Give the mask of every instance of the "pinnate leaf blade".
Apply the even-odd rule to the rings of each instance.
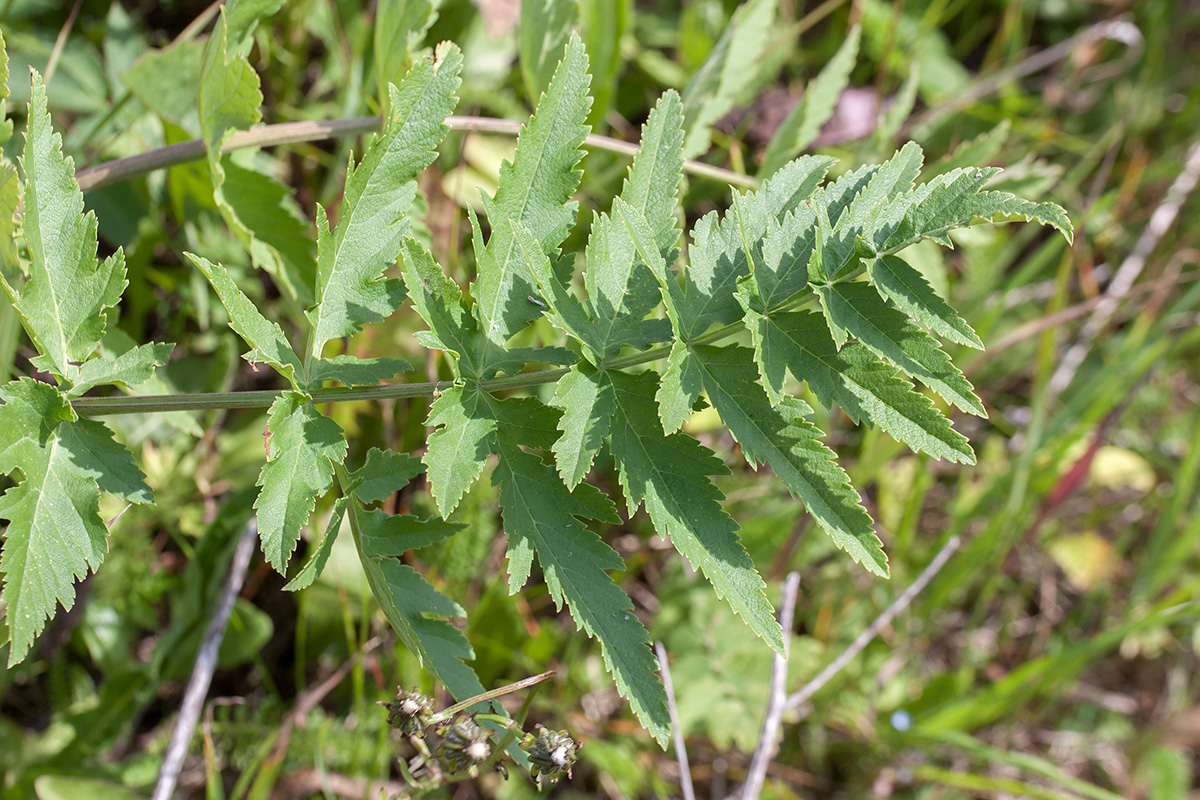
[[[615,409],[615,400],[611,384],[599,371],[582,361],[575,365],[558,381],[550,405],[563,411],[557,427],[563,434],[552,446],[561,478],[568,488],[574,488],[591,468],[596,455],[608,434]]]
[[[108,531],[98,512],[101,488],[136,503],[151,502],[150,493],[129,451],[115,442],[107,428],[94,421],[77,421],[64,395],[51,386],[25,378],[0,387],[0,474],[20,473],[21,479],[0,497],[0,518],[9,519],[0,564],[4,579],[3,598],[11,643],[8,666],[21,662],[58,604],[69,610],[75,601],[74,583],[99,566],[107,551]]]
[[[116,305],[126,285],[124,257],[121,250],[97,263],[97,221],[93,212],[83,213],[83,196],[75,180],[73,160],[62,155],[62,137],[53,130],[48,110],[46,91],[40,74],[32,72],[32,88],[25,142],[21,163],[26,177],[25,215],[22,227],[30,256],[28,281],[19,290],[5,281],[5,286],[39,355],[33,362],[69,385],[78,376],[76,362],[84,362],[96,349],[106,326],[105,310]]]
[[[491,448],[490,439],[495,435],[496,421],[489,411],[486,399],[478,389],[467,390],[459,387],[454,387],[441,393],[432,404],[426,424],[437,429],[429,438],[423,461],[426,465],[430,488],[439,512],[444,517],[449,515],[482,471]]]
[[[306,312],[312,324],[311,357],[319,357],[327,340],[356,334],[364,324],[381,322],[398,308],[404,297],[404,285],[397,279],[381,277],[383,272],[399,256],[401,239],[411,226],[406,216],[418,191],[413,179],[433,161],[437,147],[448,130],[445,121],[456,105],[463,56],[456,46],[449,43],[438,48],[436,59],[422,59],[413,64],[399,88],[392,87],[385,130],[370,144],[361,162],[347,178],[341,214],[332,234],[322,211],[318,218],[318,256],[316,304]]]
[[[716,409],[752,464],[768,463],[794,496],[799,496],[811,514],[839,547],[873,573],[887,577],[887,560],[870,518],[844,470],[838,465],[835,454],[820,441],[821,431],[803,417],[812,410],[799,399],[787,397],[773,408],[759,381],[751,350],[734,346],[719,348],[702,346],[695,348],[697,366],[704,376],[704,386]]]
[[[722,495],[708,476],[729,473],[723,463],[691,436],[677,432],[666,437],[655,421],[657,416],[653,397],[657,385],[652,372],[634,376],[610,372],[617,400],[617,412],[612,423],[611,446],[630,512],[643,503],[657,531],[670,537],[677,550],[710,581],[716,591],[745,622],[778,653],[783,649],[782,633],[765,593],[765,586],[737,534],[738,526],[721,506]]]

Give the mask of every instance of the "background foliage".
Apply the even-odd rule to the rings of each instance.
[[[547,12],[575,16],[593,65],[592,129],[630,140],[665,88],[682,92],[686,154],[761,175],[796,153],[818,149],[850,167],[889,156],[899,135],[925,148],[925,175],[984,162],[1006,167],[1004,189],[1065,204],[1078,231],[1073,246],[1033,225],[975,229],[954,236],[954,252],[919,245],[917,266],[972,322],[987,351],[955,350],[988,411],[988,421],[956,418],[979,458],[972,468],[931,460],[812,404],[873,516],[888,553],[893,579],[881,581],[840,555],[780,485],[742,467],[719,482],[773,600],[788,569],[803,573],[788,686],[795,690],[847,645],[955,533],[968,543],[905,615],[821,694],[804,720],[789,723],[765,791],[777,797],[888,794],[911,796],[1182,797],[1193,782],[1196,729],[1195,636],[1197,417],[1193,201],[1187,202],[1108,325],[1081,340],[1081,327],[1182,167],[1198,121],[1192,9],[1163,2],[1130,7],[1143,42],[1088,40],[1042,71],[1018,78],[1001,70],[1060,44],[1112,11],[1079,4],[831,3],[815,8],[703,1],[641,9],[630,3],[524,3],[525,25],[498,3],[381,3],[372,16],[355,3],[289,3],[251,34],[231,19],[227,47],[248,54],[261,79],[267,122],[372,115],[421,48],[452,39],[464,50],[458,112],[523,120],[549,81],[563,44],[528,35]],[[105,499],[101,516],[114,519],[105,569],[80,585],[76,608],[56,619],[25,663],[0,673],[0,768],[11,796],[133,796],[152,786],[181,689],[235,540],[250,515],[263,451],[263,411],[111,417],[121,439],[138,453],[156,507]],[[353,139],[210,160],[87,192],[105,257],[121,246],[130,287],[100,346],[114,358],[141,342],[177,342],[181,352],[141,392],[275,388],[269,372],[249,369],[204,276],[178,254],[195,251],[218,263],[268,318],[301,323],[306,302],[287,277],[313,253],[289,251],[294,233],[339,198]],[[362,795],[369,781],[391,780],[395,748],[372,701],[389,698],[395,683],[429,683],[401,642],[378,644],[316,708],[298,700],[386,627],[342,538],[319,580],[294,595],[260,562],[237,604],[212,695],[239,699],[216,706],[188,775],[214,796]],[[538,696],[534,717],[586,739],[575,780],[558,792],[626,797],[675,794],[676,765],[635,726],[605,677],[599,652],[554,605],[544,582],[510,599],[495,536],[501,499],[486,479],[465,494],[456,513],[465,530],[418,553],[425,577],[467,608],[477,673],[487,687],[560,665],[558,680]],[[184,32],[201,8],[83,3],[47,81],[50,110],[78,167],[196,137],[218,143],[232,123],[195,102],[210,27]],[[640,514],[615,539],[635,608],[671,655],[680,711],[699,791],[719,798],[741,778],[764,708],[771,651],[664,552]],[[461,286],[472,276],[467,208],[495,184],[514,139],[454,131],[420,181],[429,203],[417,233]],[[428,440],[425,399],[327,406],[363,461],[372,445],[418,452]],[[66,14],[34,3],[10,2],[3,11],[17,129],[23,128],[26,63],[45,73]],[[403,312],[354,339],[355,356],[425,358],[410,336],[425,324]],[[591,149],[577,198],[587,210],[619,192],[628,159]],[[687,225],[730,202],[726,185],[691,178],[683,201]],[[0,355],[11,376],[29,374],[31,352],[9,310],[0,319]],[[685,424],[731,466],[735,444],[703,411]],[[273,177],[252,187],[263,201],[241,206],[212,187],[256,180],[254,166]],[[1087,354],[1070,384],[1054,380],[1066,352],[1079,341]],[[531,786],[493,777],[472,791],[524,797]],[[393,510],[430,515],[428,492],[400,494]],[[860,105],[894,97],[877,130]],[[596,464],[606,489],[617,486],[616,464]],[[970,92],[998,73],[1003,77],[982,97]]]

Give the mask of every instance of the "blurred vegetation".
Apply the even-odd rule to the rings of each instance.
[[[1074,245],[1032,224],[978,228],[955,235],[955,251],[919,247],[911,259],[975,326],[988,348],[981,356],[952,350],[988,407],[989,420],[956,419],[980,458],[972,468],[931,461],[827,411],[821,420],[876,520],[892,566],[892,580],[875,579],[835,550],[779,484],[745,469],[721,481],[747,546],[775,592],[787,571],[801,572],[787,687],[794,692],[836,656],[908,585],[950,535],[966,543],[906,612],[814,698],[803,719],[788,715],[762,797],[898,797],[1187,798],[1198,781],[1200,509],[1195,490],[1200,464],[1200,285],[1195,283],[1200,200],[1187,198],[1106,320],[1098,303],[1181,172],[1200,127],[1200,6],[1182,2],[831,0],[822,4],[785,2],[757,61],[739,66],[730,109],[719,118],[704,160],[753,175],[786,113],[858,23],[863,41],[835,113],[809,148],[837,156],[845,168],[890,154],[899,140],[918,140],[932,170],[966,163],[1002,165],[1005,188],[1064,204],[1077,227]],[[114,524],[107,567],[81,585],[77,607],[55,619],[26,663],[0,673],[0,797],[148,797],[201,633],[251,504],[262,453],[263,412],[112,418],[143,464],[158,506],[101,509]],[[375,701],[390,699],[396,684],[435,689],[384,622],[343,537],[317,583],[296,595],[259,559],[237,603],[181,797],[364,797],[398,789],[397,746]],[[532,718],[585,741],[573,779],[552,791],[561,797],[679,797],[678,763],[640,730],[606,678],[597,651],[536,583],[514,598],[507,595],[495,491],[481,480],[456,514],[468,531],[416,555],[429,578],[468,609],[476,670],[489,688],[554,667],[559,673],[535,699]],[[18,130],[29,92],[25,64],[44,70],[63,34],[49,88],[51,109],[79,168],[195,137],[194,72],[207,28],[189,29],[204,3],[85,0],[68,26],[70,8],[37,0],[9,0],[0,7]],[[425,34],[381,35],[373,6],[339,0],[289,2],[257,31],[253,62],[263,77],[266,123],[377,114],[379,91],[422,48],[449,38],[466,55],[459,113],[525,119],[540,79],[537,68],[521,69],[518,2],[443,0]],[[89,192],[104,248],[124,247],[132,279],[115,337],[180,342],[188,354],[160,372],[155,392],[270,388],[245,364],[203,277],[179,260],[184,249],[221,259],[271,318],[293,320],[301,309],[258,275],[213,206],[206,172],[193,163]],[[697,795],[722,799],[741,782],[762,723],[771,651],[658,545],[640,514],[610,538],[630,566],[621,580],[669,657]],[[630,139],[663,89],[682,88],[711,55],[738,4],[721,0],[645,3],[580,0],[579,21],[596,72],[593,132]],[[465,204],[493,185],[512,138],[457,132],[425,177],[427,239],[459,282],[470,279]],[[336,202],[354,139],[283,147],[259,156],[295,192],[295,213],[311,219],[315,201]],[[357,446],[419,451],[425,441],[425,400],[331,406]],[[415,314],[400,314],[355,340],[360,355],[414,355]],[[619,186],[628,158],[596,149],[587,158],[581,217]],[[455,787],[454,797],[530,798],[537,791],[524,777],[490,775]],[[0,319],[0,365],[25,375],[31,353],[8,309]],[[693,178],[684,205],[690,220],[728,203],[729,186]],[[296,718],[297,701],[381,633],[384,643],[353,663],[344,680]],[[881,136],[875,119],[913,77],[915,111]],[[736,446],[699,413],[689,425],[721,454]],[[430,510],[427,495],[402,494],[397,508]],[[1116,18],[1116,39],[1079,35]],[[1058,47],[1060,56],[1028,74],[1021,66]],[[1073,347],[1083,358],[1071,376],[1061,366]],[[616,485],[601,462],[593,478]]]

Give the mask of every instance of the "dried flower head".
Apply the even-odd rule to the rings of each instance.
[[[489,741],[492,732],[478,725],[473,719],[464,718],[455,722],[443,735],[438,748],[438,755],[444,758],[452,766],[452,771],[458,769],[468,769],[479,766],[491,756],[492,747]]]
[[[541,782],[554,783],[564,775],[571,778],[571,770],[577,759],[577,751],[581,746],[565,731],[552,731],[539,724],[536,728],[536,734],[526,747],[532,766],[531,774]]]
[[[388,724],[398,729],[406,736],[423,736],[433,710],[433,702],[431,698],[417,691],[415,686],[411,692],[407,692],[398,685],[396,697],[392,701],[385,703],[381,701],[377,703],[389,709]]]

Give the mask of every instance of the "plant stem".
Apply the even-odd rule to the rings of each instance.
[[[281,393],[283,389],[233,392],[79,398],[72,400],[72,406],[77,415],[84,418],[129,414],[232,409],[268,408]],[[340,387],[309,391],[314,403],[330,403],[409,398],[429,395],[450,389],[455,385],[452,380],[363,387]],[[479,381],[477,386],[486,391],[499,391],[530,387],[556,381],[570,369],[560,367]],[[667,357],[671,348],[665,345],[603,362],[601,366],[610,369],[623,369]],[[709,332],[691,341],[690,345],[712,344],[743,330],[741,324],[733,323]],[[767,312],[782,310],[800,303],[785,303]]]
[[[381,126],[381,119],[378,115],[327,120],[279,123],[234,133],[224,142],[222,153],[241,149],[316,141],[377,131]],[[75,175],[81,190],[85,192],[157,170],[199,159],[205,155],[204,141],[196,139],[175,144],[79,170]],[[445,124],[454,130],[518,135],[523,123],[508,120],[469,116],[449,116]],[[748,188],[756,187],[759,182],[756,178],[694,160],[684,162],[683,171]],[[632,156],[640,151],[640,146],[609,137],[594,134],[586,137],[584,145]]]

